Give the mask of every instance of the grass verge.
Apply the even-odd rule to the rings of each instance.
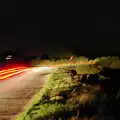
[[[93,65],[89,65],[85,64],[87,65],[72,65],[68,66],[60,67],[49,76],[48,80],[41,91],[37,93],[25,108],[23,112],[19,114],[16,118],[16,120],[65,120],[76,120],[88,118],[92,120],[96,119],[95,118],[94,116],[97,109],[95,104],[93,104],[95,99],[100,95],[105,96],[104,92],[101,92],[101,88],[99,84],[88,84],[90,83],[82,82],[79,78],[78,80],[79,75],[86,74],[97,74],[99,78],[98,78],[99,81],[101,77],[104,81],[105,78],[101,76],[99,77],[99,75],[100,69],[99,69]],[[114,59],[110,62],[108,60],[108,58],[94,59],[95,62],[103,67],[105,67],[109,65],[111,67],[116,59]],[[66,72],[70,70],[74,70],[78,73],[73,78]],[[117,58],[117,62],[119,63],[120,62]],[[109,63],[107,62],[112,63],[111,64],[107,64]],[[119,66],[115,65],[113,65],[117,67]]]

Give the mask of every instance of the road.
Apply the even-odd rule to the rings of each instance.
[[[0,81],[0,120],[12,120],[16,114],[17,115],[20,111],[21,112],[23,108],[28,102],[31,98],[36,92],[40,91],[40,90],[47,79],[48,76],[52,71],[54,69],[50,68],[49,69],[44,67],[45,68],[35,67],[37,68],[32,68],[27,70],[24,72],[13,77],[9,78],[5,80]]]

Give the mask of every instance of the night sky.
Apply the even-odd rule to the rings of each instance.
[[[42,48],[48,49],[47,48],[48,45],[56,44],[60,44],[72,50],[77,53],[81,54],[98,55],[102,54],[105,55],[109,54],[110,55],[119,55],[120,51],[120,46],[119,48],[120,42],[120,7],[111,3],[102,3],[98,2],[94,3],[90,2],[83,2],[77,3],[69,2],[67,3],[62,0],[53,2],[51,1],[48,2],[44,0],[39,2],[35,1],[24,2],[19,3],[16,1],[10,1],[1,3],[0,10],[0,15],[1,19],[0,26],[0,53],[6,50],[11,50],[20,49],[29,53],[29,54],[36,50],[38,54]]]

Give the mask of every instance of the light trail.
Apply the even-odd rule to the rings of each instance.
[[[38,68],[30,67],[30,68],[26,68],[26,69],[19,69],[17,71],[12,71],[12,72],[8,71],[6,73],[5,72],[0,74],[0,80],[3,80],[19,74],[25,72],[25,71],[30,71],[30,70],[34,72],[46,71],[46,70],[50,70],[51,68],[48,67],[37,67]],[[34,68],[34,69],[33,69]]]
[[[5,75],[0,76],[0,80],[2,80],[6,79],[15,75],[19,75],[17,74],[24,72],[28,70],[31,70],[29,69],[24,69],[26,70],[16,71],[18,72],[9,73]]]
[[[1,70],[0,73],[7,72],[11,70],[21,69],[28,68],[26,67],[18,67],[9,69]]]
[[[17,66],[13,68],[6,68],[0,71],[0,80],[3,80],[18,74],[26,71],[26,70],[30,70],[31,69],[24,66],[18,66],[17,68]]]
[[[16,72],[24,69],[22,68],[20,69],[15,69],[17,70],[13,69],[15,70],[9,70],[4,72],[4,71],[0,73],[0,75],[8,74],[9,73]]]

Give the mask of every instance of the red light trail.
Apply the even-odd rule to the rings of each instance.
[[[26,72],[24,71],[29,69],[28,68],[24,66],[19,67],[21,66],[17,67],[11,68],[6,69],[6,68],[1,70],[0,73],[0,80],[2,80],[6,79],[15,75],[17,75],[21,73]]]

